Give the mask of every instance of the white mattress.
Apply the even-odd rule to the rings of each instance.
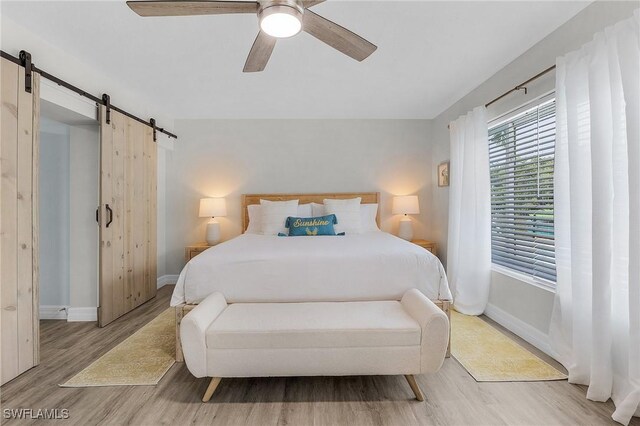
[[[248,302],[360,301],[377,300],[400,300],[405,291],[412,288],[418,289],[431,299],[452,299],[444,269],[438,258],[423,248],[384,232],[371,232],[365,234],[346,236],[285,237],[245,234],[211,248],[192,259],[181,272],[171,300],[172,306],[184,303],[197,304],[213,292],[221,292],[229,303]]]

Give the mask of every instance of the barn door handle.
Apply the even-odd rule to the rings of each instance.
[[[100,224],[99,215],[100,208],[99,206],[96,210],[95,215],[96,221],[99,225]]]
[[[113,220],[113,212],[109,205],[110,204],[106,204],[106,208],[108,215],[108,220],[106,224],[106,227],[107,229],[112,222]]]

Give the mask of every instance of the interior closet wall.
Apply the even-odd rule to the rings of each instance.
[[[99,161],[100,157],[99,130],[97,123],[93,125],[70,126],[70,155],[69,159],[70,169],[70,262],[71,266],[70,279],[70,306],[75,307],[81,307],[94,308],[98,306],[98,229],[94,214],[95,210],[99,204]]]
[[[70,238],[70,216],[69,212],[70,184],[69,168],[70,150],[69,127],[64,124],[42,118],[42,122],[40,142],[40,204],[42,211],[40,215],[40,264],[41,278],[40,305],[54,309],[70,305],[69,284],[70,262],[69,258]]]

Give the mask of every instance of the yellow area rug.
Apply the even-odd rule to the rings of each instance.
[[[452,310],[451,315],[451,350],[452,354],[477,382],[524,381],[535,381],[558,380],[566,379],[567,376],[520,345],[509,337],[478,317],[464,315]]]
[[[132,385],[156,385],[163,376],[175,362],[175,309],[169,308],[72,378],[60,387],[82,387]]]

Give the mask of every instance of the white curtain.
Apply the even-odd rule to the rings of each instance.
[[[462,313],[470,315],[479,315],[483,313],[487,303],[489,292],[491,268],[491,253],[490,230],[491,223],[489,162],[488,153],[488,124],[486,108],[481,106],[450,123],[450,179],[447,272],[454,300],[454,308]]]
[[[612,419],[627,425],[633,415],[639,415],[640,383],[640,89],[639,15],[637,10],[634,17],[606,29],[579,50],[557,59],[556,82],[557,124],[555,167],[555,208],[557,288],[550,332],[551,344],[569,373],[569,382],[588,385],[587,398],[596,401],[606,401],[611,397],[617,407]]]

